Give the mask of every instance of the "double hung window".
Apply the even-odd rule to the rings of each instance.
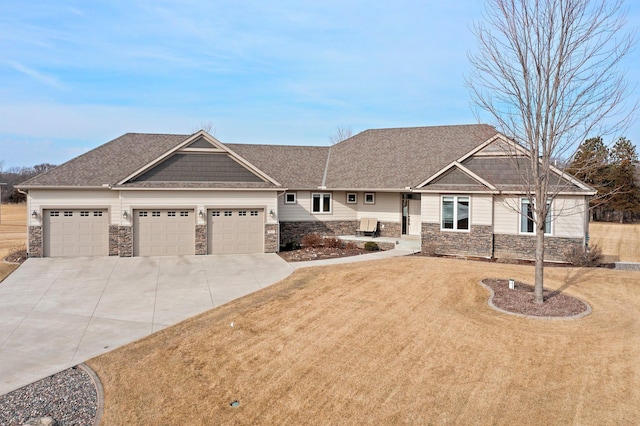
[[[312,193],[312,213],[331,213],[331,193]]]
[[[520,232],[524,234],[535,234],[535,204],[532,204],[528,198],[521,198]],[[548,212],[545,221],[545,234],[551,234],[551,201],[547,200],[547,208]]]

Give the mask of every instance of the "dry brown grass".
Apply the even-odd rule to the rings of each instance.
[[[598,222],[592,222],[589,227],[590,235],[590,245],[597,244],[603,251],[603,262],[613,262],[617,261],[628,262],[640,262],[640,224],[625,224]]]
[[[10,252],[26,244],[27,230],[26,219],[27,221],[26,210],[26,203],[19,204],[4,204],[0,206],[1,210],[0,223],[0,282],[17,267],[17,265],[7,264],[2,261]]]
[[[580,320],[550,321],[520,318],[496,312],[487,306],[488,291],[477,283],[485,277],[511,278],[532,283],[532,267],[434,258],[412,257],[300,270],[282,282],[90,361],[105,385],[106,406],[102,425],[143,424],[363,424],[640,424],[640,273],[603,269],[547,268],[547,285],[589,302],[594,313]],[[230,408],[230,401],[240,400],[240,408]]]

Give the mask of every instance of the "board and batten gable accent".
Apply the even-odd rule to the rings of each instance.
[[[227,153],[177,153],[164,161],[132,180],[131,182],[264,182],[261,178],[234,160]]]

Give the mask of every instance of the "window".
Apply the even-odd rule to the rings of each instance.
[[[534,207],[528,198],[522,198],[521,201],[521,211],[520,232],[528,234],[535,234],[535,223],[534,218],[535,216]],[[548,213],[545,222],[545,234],[551,234],[551,201],[549,200],[547,201]]]
[[[59,217],[59,211],[50,211],[50,217]]]
[[[312,213],[331,213],[331,193],[313,193],[312,196]]]
[[[67,217],[72,217],[73,215],[73,211],[64,211],[64,216]]]
[[[350,204],[356,204],[357,202],[357,193],[347,193],[347,203]]]
[[[138,212],[139,216],[140,217],[147,217],[147,211],[140,211]]]
[[[152,217],[160,217],[161,215],[160,211],[153,211],[152,213]]]
[[[189,216],[189,212],[187,211],[181,211],[180,214],[181,217],[187,217]]]
[[[224,211],[224,216],[227,217],[231,217],[232,215],[232,211]]]
[[[364,203],[367,204],[375,204],[375,193],[364,193]]]
[[[247,212],[243,210],[241,210],[238,212],[238,216],[246,216],[247,214]]]
[[[81,211],[80,214],[81,217],[88,217],[89,215],[89,211]]]
[[[94,217],[102,217],[103,213],[102,211],[94,211],[93,214]]]
[[[252,216],[258,216],[258,211],[251,211],[250,214]]]
[[[211,212],[213,217],[219,217],[220,215],[220,211],[213,211]]]
[[[286,193],[285,196],[285,204],[294,204],[297,202],[296,199],[296,193],[290,192],[292,193]]]
[[[469,197],[453,196],[442,196],[442,219],[441,228],[444,230],[469,230]]]

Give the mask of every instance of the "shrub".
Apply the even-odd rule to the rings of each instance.
[[[364,249],[367,251],[378,251],[379,249],[379,248],[378,244],[372,241],[369,241],[364,244]]]
[[[301,239],[302,246],[307,247],[318,247],[320,246],[322,242],[322,238],[319,234],[315,233],[310,233],[312,234],[307,234],[303,236],[302,241]]]
[[[577,246],[573,246],[565,251],[564,256],[566,261],[572,265],[584,267],[595,266],[597,265],[602,257],[602,249],[596,245],[585,249]]]
[[[358,247],[356,243],[352,241],[349,241],[344,244],[344,248],[350,250],[357,249]]]
[[[437,243],[432,241],[431,241],[422,245],[422,254],[428,256],[435,256],[437,253]]]
[[[326,237],[323,239],[323,243],[324,247],[337,249],[342,248],[343,245],[341,240],[335,237]]]

